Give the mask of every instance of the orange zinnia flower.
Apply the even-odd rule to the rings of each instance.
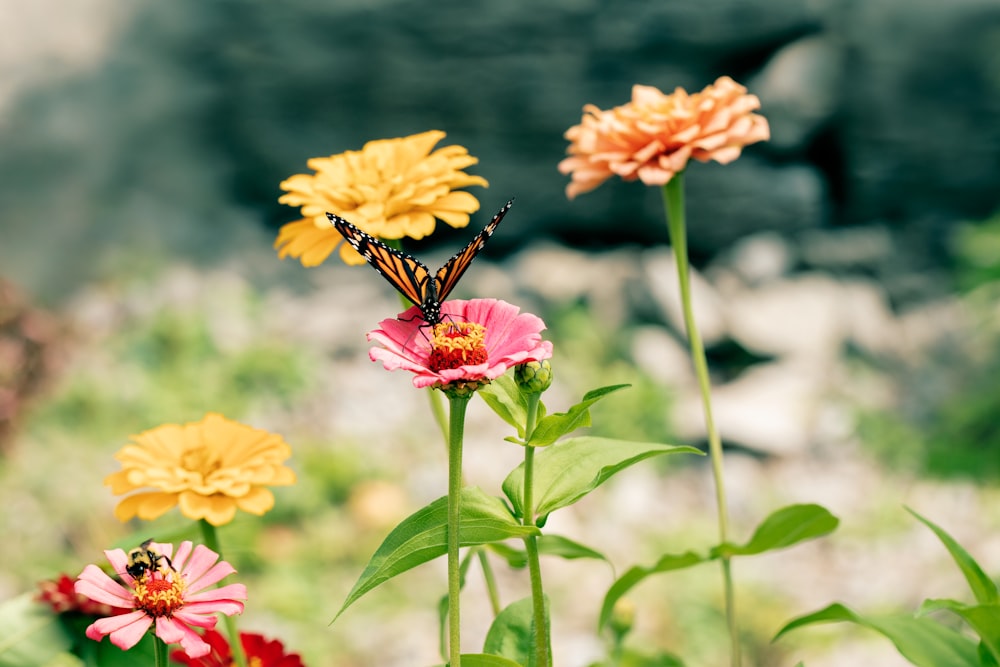
[[[703,162],[713,160],[725,164],[738,158],[743,147],[770,138],[768,122],[763,116],[752,112],[760,107],[759,99],[729,77],[722,77],[701,92],[690,95],[680,87],[668,96],[654,87],[639,85],[633,87],[631,102],[606,111],[589,104],[585,106],[581,123],[569,129],[564,135],[571,143],[568,156],[559,165],[560,172],[573,175],[565,193],[570,198],[593,189],[615,174],[628,182],[637,179],[648,185],[662,186],[686,167],[690,157]]]
[[[443,131],[433,130],[408,137],[370,141],[359,151],[349,151],[327,157],[310,159],[307,164],[316,173],[294,175],[279,184],[285,192],[278,202],[301,208],[302,219],[283,225],[275,242],[280,257],[293,256],[308,267],[320,265],[339,246],[340,259],[349,264],[362,264],[365,260],[348,245],[326,217],[327,212],[339,215],[369,234],[384,239],[421,238],[433,232],[438,219],[455,228],[467,226],[471,214],[479,209],[479,202],[471,193],[455,190],[475,185],[487,187],[487,180],[462,170],[479,162],[463,146],[453,145],[431,150],[446,136]]]

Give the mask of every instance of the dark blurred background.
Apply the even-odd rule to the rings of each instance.
[[[211,263],[239,248],[241,227],[275,229],[297,213],[277,203],[279,181],[306,168],[307,158],[360,148],[365,141],[440,128],[482,161],[475,169],[492,183],[479,197],[488,211],[516,195],[519,213],[495,242],[500,253],[527,245],[531,237],[550,236],[579,248],[668,242],[655,190],[616,182],[568,203],[561,192],[567,179],[555,170],[567,144],[561,134],[579,120],[584,102],[607,108],[628,101],[632,83],[697,90],[728,73],[760,96],[774,140],[751,148],[732,167],[700,166],[688,189],[695,258],[702,262],[750,231],[774,230],[794,239],[812,230],[873,225],[892,231],[893,249],[866,270],[893,276],[931,269],[948,259],[944,242],[954,221],[987,216],[1000,198],[1000,7],[994,0],[835,1],[719,0],[712,3],[575,0],[494,3],[440,2],[238,2],[78,0],[3,11],[10,42],[5,56],[0,195],[0,274],[15,278],[47,302],[101,271],[111,253],[118,271],[128,251],[157,254],[156,245]],[[929,287],[899,280],[893,298],[908,299]]]

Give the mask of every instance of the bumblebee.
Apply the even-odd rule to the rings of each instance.
[[[158,550],[153,544],[153,539],[143,541],[140,546],[129,551],[128,556],[128,562],[125,569],[129,575],[138,580],[143,578],[147,572],[160,571],[162,575],[174,571],[170,558]]]

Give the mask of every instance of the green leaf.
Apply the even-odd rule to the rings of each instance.
[[[682,453],[703,454],[699,450],[692,447],[628,441],[587,436],[563,440],[555,445],[538,451],[535,457],[534,492],[536,500],[536,515],[545,516],[555,510],[572,504],[592,491],[618,472],[634,464],[651,457],[667,454]],[[510,473],[503,484],[503,491],[512,504],[518,516],[523,516],[523,463]]]
[[[582,558],[588,558],[610,562],[605,555],[593,549],[562,536],[548,534],[544,534],[537,538],[537,543],[540,554],[561,557],[568,560]],[[503,543],[493,543],[487,547],[504,559],[510,567],[517,569],[525,567],[527,563],[527,556],[525,550]]]
[[[1000,605],[995,604],[981,605],[970,605],[952,600],[935,599],[937,600],[927,600],[922,604],[920,612],[922,614],[937,610],[946,610],[956,614],[966,622],[977,634],[980,638],[983,646],[991,655],[995,663],[1000,661]]]
[[[668,554],[661,557],[654,565],[649,567],[635,566],[631,568],[612,584],[606,595],[599,615],[598,628],[603,628],[610,619],[616,602],[629,590],[646,578],[654,574],[687,568],[705,562],[708,558],[692,551],[679,554]]]
[[[815,504],[801,504],[784,507],[772,513],[760,524],[749,541],[741,546],[728,543],[714,547],[710,552],[710,558],[719,558],[726,554],[731,555],[755,555],[768,551],[786,548],[802,541],[816,538],[830,533],[837,527],[839,520],[823,507]]]
[[[500,656],[484,654],[461,654],[461,663],[463,667],[522,667],[521,664]]]
[[[526,399],[517,386],[516,381],[509,375],[503,375],[476,392],[499,417],[517,430],[519,436],[523,441],[524,435],[524,428],[527,418],[527,408]]]
[[[489,550],[495,553],[506,561],[509,567],[516,569],[524,568],[527,564],[527,559],[526,550],[517,548],[507,543],[496,542],[486,546]]]
[[[537,541],[540,555],[557,556],[567,560],[586,558],[600,560],[611,563],[605,555],[591,548],[563,536],[548,534],[543,534]]]
[[[563,436],[578,428],[590,425],[590,418],[589,407],[609,394],[629,386],[628,384],[621,384],[604,387],[590,391],[583,397],[582,401],[574,405],[566,413],[557,413],[541,418],[537,423],[527,443],[532,446],[541,447],[550,445]]]
[[[509,659],[515,663],[531,667],[535,664],[534,627],[533,605],[531,597],[527,597],[513,603],[499,613],[491,626],[484,641],[484,652]],[[545,603],[547,624],[549,623],[548,612],[548,599]]]
[[[352,604],[364,594],[388,580],[412,568],[445,554],[447,547],[447,497],[442,497],[404,520],[390,533],[371,559],[335,617],[334,621]],[[476,487],[468,487],[462,490],[460,526],[460,544],[465,547],[541,533],[536,527],[521,525],[500,498],[489,496]]]
[[[938,537],[948,550],[964,575],[976,599],[980,604],[987,605],[1000,603],[1000,595],[996,584],[984,572],[978,564],[951,536],[938,526],[911,509],[906,508],[911,514],[931,529]]]
[[[836,602],[825,608],[798,618],[785,625],[777,634],[774,640],[795,629],[808,625],[829,622],[851,622],[878,632],[892,641],[901,655],[918,667],[980,667],[976,644],[972,640],[960,633],[928,618],[904,615],[863,616]]]
[[[0,667],[40,667],[51,663],[60,654],[68,651],[72,644],[57,616],[47,607],[35,601],[30,592],[0,603],[0,628],[4,628],[0,635]]]

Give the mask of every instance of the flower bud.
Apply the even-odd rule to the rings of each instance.
[[[515,368],[515,379],[520,390],[524,393],[541,393],[548,389],[552,381],[552,371],[550,362],[547,359],[542,361],[531,361],[520,365]]]

